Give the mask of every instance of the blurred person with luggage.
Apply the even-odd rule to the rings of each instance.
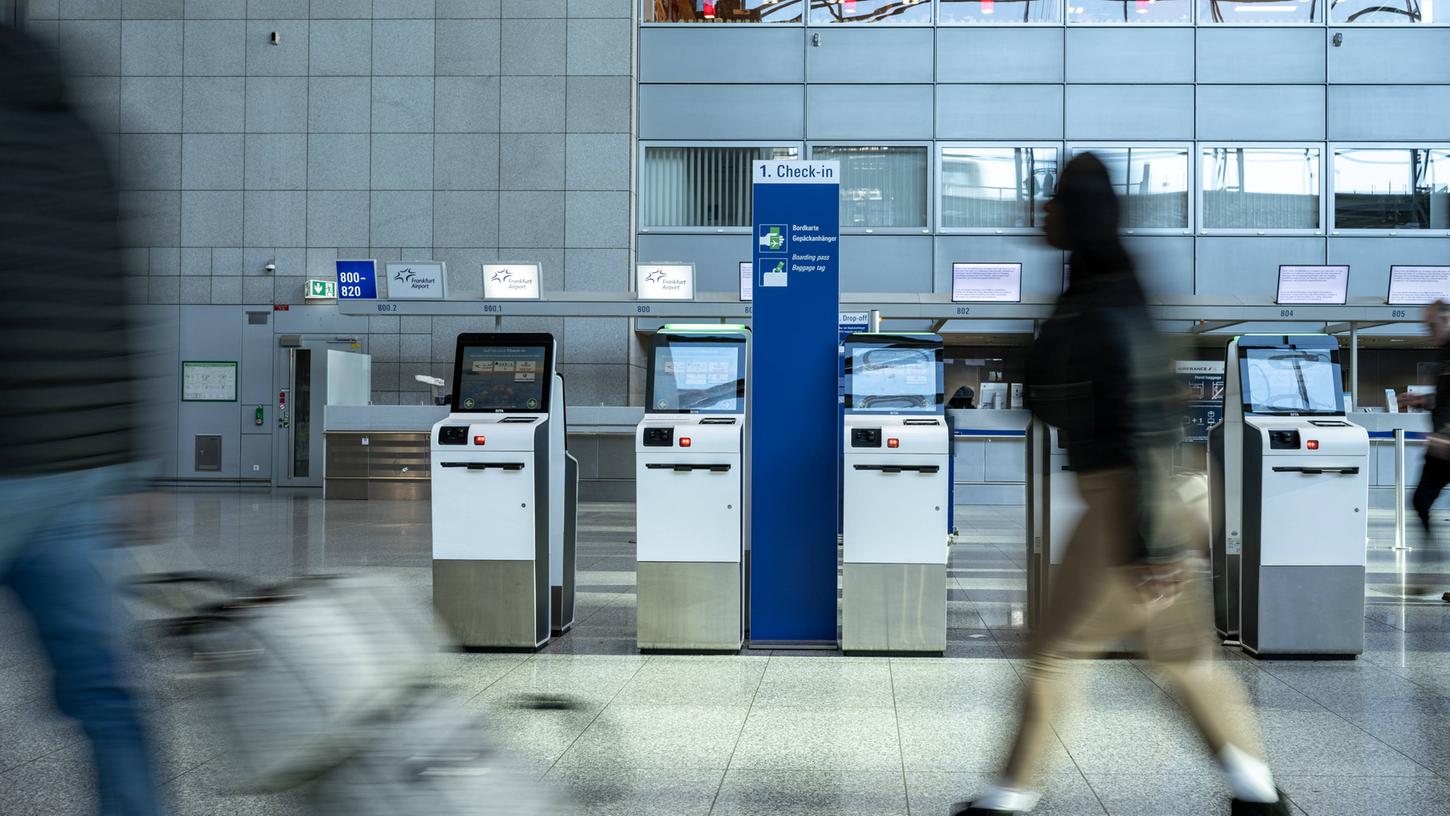
[[[63,713],[78,721],[91,745],[102,816],[155,816],[163,811],[137,697],[127,678],[127,618],[119,597],[96,563],[106,550],[124,542],[117,513],[144,503],[120,497],[135,488],[133,464],[138,460],[137,391],[125,303],[117,193],[100,140],[71,107],[57,59],[34,40],[10,28],[0,27],[0,277],[5,281],[6,317],[0,324],[0,583],[11,590],[31,620],[54,673],[55,702]]]
[[[999,779],[950,811],[955,816],[1029,812],[1040,798],[1034,778],[1070,684],[1065,676],[1072,658],[1098,656],[1127,637],[1136,637],[1149,659],[1169,678],[1223,772],[1232,794],[1233,816],[1276,816],[1290,811],[1275,786],[1241,685],[1215,661],[1203,557],[1208,535],[1205,486],[1172,479],[1171,453],[1181,434],[1181,409],[1169,345],[1155,333],[1144,292],[1118,235],[1119,205],[1107,168],[1092,154],[1081,154],[1068,164],[1046,209],[1045,233],[1049,245],[1070,252],[1071,282],[1029,352],[1027,401],[1036,418],[1065,432],[1070,464],[1086,509],[1071,537],[1040,625],[1035,629],[1015,740]]]

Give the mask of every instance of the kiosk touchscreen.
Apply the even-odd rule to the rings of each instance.
[[[574,585],[574,523],[577,504],[577,467],[565,451],[563,379],[555,371],[556,344],[551,334],[461,334],[457,341],[450,415],[434,426],[432,436],[433,597],[439,615],[465,647],[537,648],[572,625]]]
[[[844,420],[842,650],[849,652],[944,652],[946,636],[946,580],[950,437],[944,416],[942,339],[934,334],[855,333],[845,343],[845,415]]]
[[[747,399],[750,332],[745,326],[721,324],[667,325],[655,333],[648,362],[646,414],[636,430],[638,649],[666,651],[737,651],[743,643],[744,589],[743,558],[749,527],[749,433]]]
[[[1244,649],[1253,655],[1352,656],[1363,651],[1369,444],[1366,429],[1346,421],[1338,340],[1325,334],[1287,335],[1241,335],[1227,345],[1224,420],[1211,428],[1209,467],[1214,496],[1212,540],[1216,623],[1223,636],[1238,637]]]

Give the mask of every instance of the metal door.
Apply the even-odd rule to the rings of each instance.
[[[300,335],[278,335],[277,382],[274,404],[277,446],[273,482],[274,487],[323,487],[325,449],[323,433],[324,406],[327,402],[327,350],[357,351],[358,338],[348,337]]]

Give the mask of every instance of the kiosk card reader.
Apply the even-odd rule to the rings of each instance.
[[[1338,340],[1325,334],[1287,335],[1238,336],[1227,346],[1224,420],[1210,429],[1210,481],[1213,489],[1212,550],[1216,623],[1222,635],[1239,638],[1245,651],[1258,656],[1282,655],[1353,656],[1363,651],[1369,444],[1366,429],[1346,421]]]
[[[638,649],[646,650],[697,651],[736,651],[742,646],[744,629],[743,551],[748,547],[749,513],[749,432],[747,391],[750,332],[744,326],[721,324],[667,325],[655,334],[648,363],[645,416],[636,429]]]
[[[947,527],[950,437],[944,416],[942,339],[934,334],[854,333],[845,342],[845,412],[844,423],[842,649],[848,652],[944,652],[946,639],[946,571],[948,555]]]
[[[465,647],[536,648],[571,627],[574,618],[575,518],[577,511],[577,466],[565,450],[563,381],[555,370],[556,343],[550,334],[461,334],[457,341],[450,415],[432,428],[433,600],[440,616]]]

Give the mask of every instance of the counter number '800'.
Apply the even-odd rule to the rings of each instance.
[[[339,271],[338,276],[338,283],[339,297],[344,298],[358,298],[362,297],[362,290],[360,284],[362,280],[362,276],[359,272]]]

